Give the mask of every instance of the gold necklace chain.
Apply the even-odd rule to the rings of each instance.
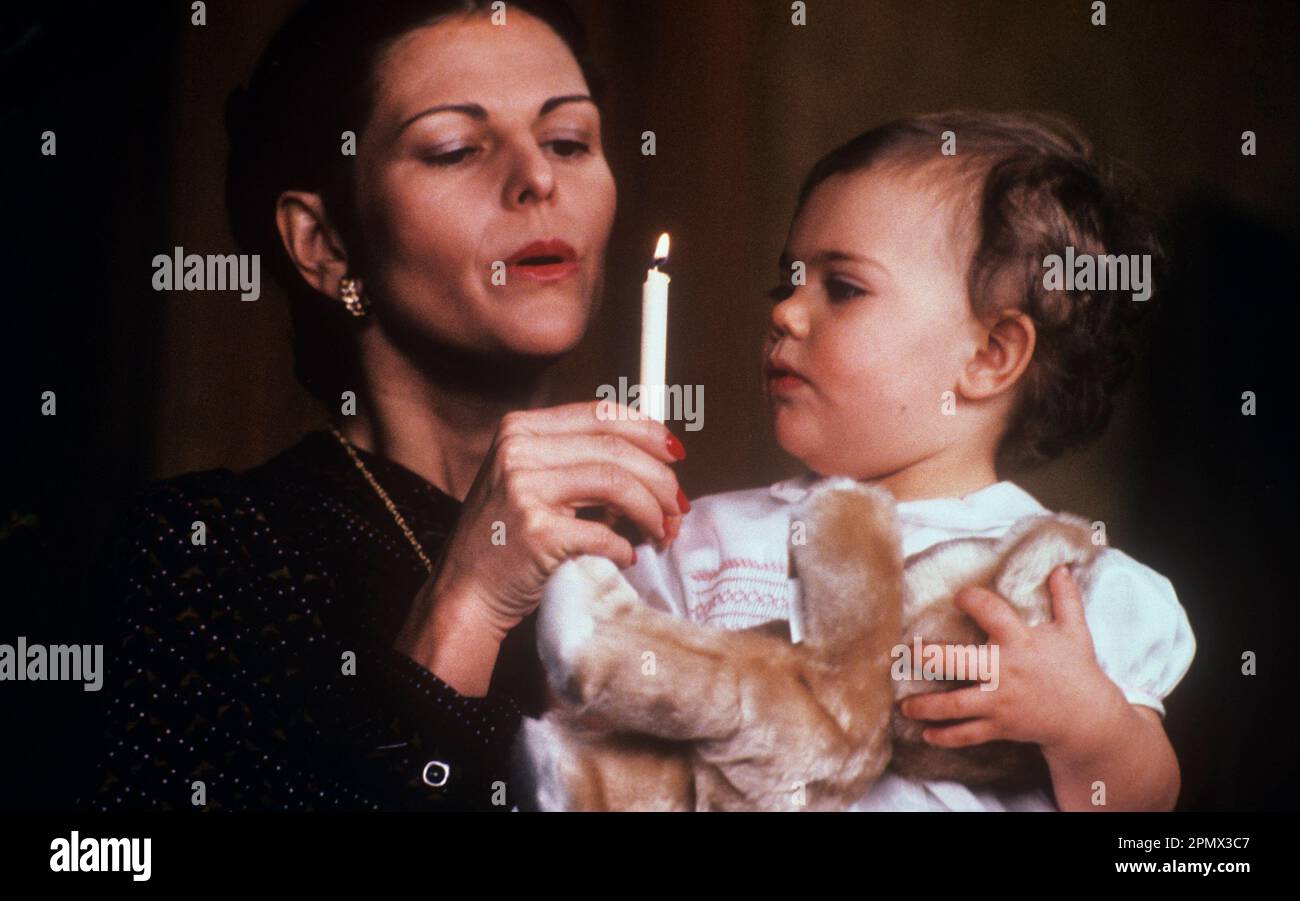
[[[330,428],[331,432],[339,441],[365,479],[381,499],[430,575],[434,575],[434,565],[413,533],[391,499],[361,460],[351,442],[337,428]]]

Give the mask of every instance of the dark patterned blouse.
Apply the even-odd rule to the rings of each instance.
[[[465,698],[391,646],[427,573],[392,517],[333,435],[315,431],[270,461],[239,475],[223,468],[149,484],[126,519],[101,601],[118,614],[120,643],[105,647],[107,723],[88,806],[102,810],[511,809],[509,749],[523,711],[535,715],[544,701],[532,616],[506,638],[486,698]],[[362,460],[394,502],[436,566],[461,504],[400,465],[358,449]],[[197,522],[207,532],[197,544]]]

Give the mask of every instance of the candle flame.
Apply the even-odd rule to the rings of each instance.
[[[669,253],[670,240],[668,233],[664,233],[659,236],[654,255],[654,261],[656,265],[667,261]]]

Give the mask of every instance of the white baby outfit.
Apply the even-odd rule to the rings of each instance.
[[[806,474],[770,486],[710,495],[692,501],[691,512],[682,518],[679,536],[664,553],[648,542],[637,547],[637,563],[621,572],[649,603],[673,614],[722,628],[737,629],[787,617],[795,583],[788,578],[790,519],[794,509],[820,477]],[[1104,548],[1096,564],[1095,579],[1085,593],[1086,617],[1100,667],[1122,690],[1131,703],[1151,707],[1164,717],[1163,701],[1184,676],[1195,653],[1195,641],[1188,620],[1169,580],[1115,548]],[[903,553],[908,557],[944,540],[966,537],[999,537],[1019,518],[1050,513],[1037,500],[1011,481],[1000,481],[964,497],[901,502],[897,506]],[[971,789],[956,782],[915,782],[888,771],[851,810],[1056,811],[1051,795],[1043,791],[1013,794]]]

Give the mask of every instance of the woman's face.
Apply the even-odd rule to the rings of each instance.
[[[512,11],[506,25],[493,25],[487,16],[460,17],[410,32],[393,44],[376,65],[375,104],[358,146],[358,202],[367,249],[364,289],[375,302],[377,321],[389,334],[430,339],[465,350],[496,355],[560,355],[581,339],[602,287],[604,253],[616,206],[615,185],[601,146],[601,120],[577,61],[563,41],[540,20]]]

